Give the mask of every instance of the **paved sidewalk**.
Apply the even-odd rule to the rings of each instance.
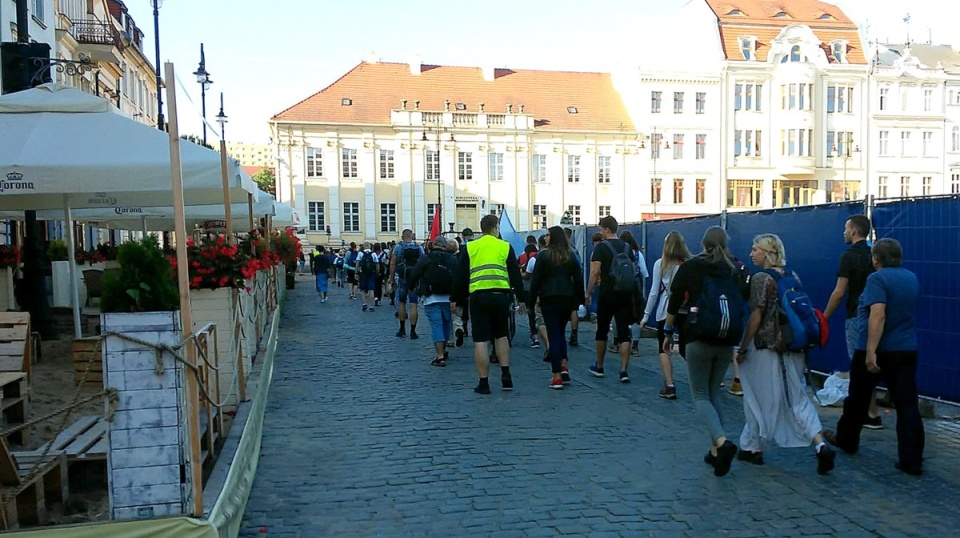
[[[265,425],[261,463],[239,535],[279,537],[404,536],[733,536],[951,536],[960,526],[958,510],[960,438],[956,421],[927,421],[926,475],[916,479],[895,471],[895,415],[885,416],[886,430],[864,433],[864,446],[856,457],[839,454],[835,472],[818,477],[813,449],[766,449],[764,467],[735,462],[730,475],[717,479],[701,460],[709,442],[694,416],[682,359],[675,359],[680,400],[670,402],[657,397],[661,382],[653,340],[643,340],[641,357],[631,360],[632,384],[619,384],[615,372],[619,359],[608,353],[606,379],[591,378],[586,369],[593,360],[593,324],[581,324],[581,346],[571,351],[572,386],[560,392],[548,389],[549,367],[541,362],[542,350],[528,349],[524,316],[518,316],[518,338],[511,352],[515,391],[501,392],[497,368],[492,368],[490,397],[473,394],[476,379],[471,346],[453,350],[447,368],[431,367],[432,350],[426,318],[420,324],[421,340],[397,339],[392,306],[362,314],[359,301],[349,301],[344,290],[332,288],[330,302],[320,305],[307,278],[301,278],[286,300]],[[741,399],[725,395],[726,430],[736,442],[743,424]],[[821,411],[826,428],[835,425],[837,409]]]

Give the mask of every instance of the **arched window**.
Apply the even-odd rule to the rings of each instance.
[[[960,150],[960,127],[954,126],[952,129],[952,151],[956,152]]]
[[[800,49],[799,45],[795,45],[791,48],[790,57],[790,62],[800,62]]]

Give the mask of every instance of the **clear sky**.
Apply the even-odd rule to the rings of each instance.
[[[661,29],[686,0],[187,0],[162,0],[159,16],[161,61],[172,61],[187,93],[177,85],[181,133],[200,134],[200,89],[192,73],[198,67],[200,42],[204,43],[208,70],[214,83],[207,94],[207,117],[210,124],[219,109],[219,93],[224,92],[228,141],[266,142],[269,135],[267,119],[327,86],[370,55],[385,61],[407,62],[414,53],[429,64],[602,71],[654,52],[681,36],[666,36]],[[953,0],[838,0],[837,4],[863,28],[869,23],[870,36],[884,42],[904,42],[908,30],[903,17],[910,15],[909,30],[913,41],[944,43],[957,42],[951,27],[960,19],[960,2]],[[124,0],[145,35],[146,55],[154,61],[154,34],[151,0]]]

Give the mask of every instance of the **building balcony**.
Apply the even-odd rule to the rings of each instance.
[[[534,119],[532,115],[520,113],[496,113],[444,111],[440,112],[432,111],[408,110],[410,109],[391,110],[391,122],[394,127],[465,129],[498,129],[521,130],[534,130]]]
[[[68,31],[78,44],[79,52],[87,53],[94,61],[116,63],[122,60],[122,50],[124,46],[119,33],[111,24],[94,20],[74,21]]]

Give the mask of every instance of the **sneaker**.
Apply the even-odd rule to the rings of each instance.
[[[464,342],[464,333],[463,329],[459,328],[455,330],[455,347],[462,347]]]
[[[817,473],[820,475],[825,475],[835,468],[836,453],[827,444],[823,444],[820,448],[816,455],[817,463]]]
[[[863,427],[866,429],[875,430],[879,430],[883,429],[882,417],[878,415],[877,417],[869,417],[869,416],[865,419]]]
[[[553,377],[549,385],[548,386],[552,389],[559,390],[563,389],[564,384],[561,378]]]
[[[713,466],[716,464],[717,460],[717,456],[715,456],[708,451],[704,457],[703,460],[707,465]]]
[[[410,338],[411,340],[415,340],[419,338],[419,337],[415,330],[411,329],[410,334]]]
[[[666,399],[673,400],[677,398],[675,386],[664,385],[659,393],[659,397]]]
[[[630,355],[633,356],[639,356],[640,354],[638,347],[631,347]]]
[[[370,307],[365,311],[370,312],[371,312],[371,313],[375,311],[374,308]]]
[[[578,347],[578,337],[577,333],[572,333],[569,339],[568,344],[569,346],[574,347]]]
[[[363,306],[362,304],[362,311],[364,312],[368,311],[368,307],[365,303]]]
[[[506,391],[510,391],[514,389],[514,385],[512,380],[512,376],[509,374],[507,374],[502,377],[502,390]]]
[[[918,467],[906,466],[897,461],[894,465],[895,468],[900,471],[912,476],[921,476],[923,473],[922,467]]]
[[[378,307],[381,306],[381,300],[377,299],[376,298],[374,306]]]
[[[475,393],[488,395],[491,394],[491,390],[489,386],[489,384],[478,384],[474,389]]]
[[[445,367],[446,363],[445,358],[438,357],[429,363],[433,366],[440,367]]]
[[[399,318],[399,311],[396,311],[394,315],[395,318]]]
[[[539,341],[536,337],[531,336],[531,342],[530,347],[533,349],[540,349],[541,345]]]
[[[736,377],[728,390],[728,393],[735,396],[743,396],[743,391],[742,386],[739,379]]]
[[[400,329],[396,334],[395,336],[399,338],[405,338],[406,336],[406,332],[404,329]]]
[[[619,351],[619,343],[615,341],[614,341],[609,344],[608,345],[608,351],[611,352],[615,353]]]
[[[759,451],[758,452],[754,452],[742,450],[737,451],[737,459],[742,461],[756,465],[764,465],[763,453]]]
[[[737,446],[728,439],[722,446],[717,448],[717,456],[714,465],[714,472],[715,476],[720,477],[725,476],[730,470],[732,460],[733,460],[737,453]]]
[[[562,383],[566,385],[571,383],[571,379],[568,366],[562,366],[560,375]]]
[[[605,373],[604,374],[604,370],[605,369],[597,367],[595,363],[594,365],[589,366],[589,371],[593,376],[601,378],[604,377]]]
[[[621,371],[619,375],[619,381],[622,383],[630,383],[630,379],[628,374],[627,371]]]

